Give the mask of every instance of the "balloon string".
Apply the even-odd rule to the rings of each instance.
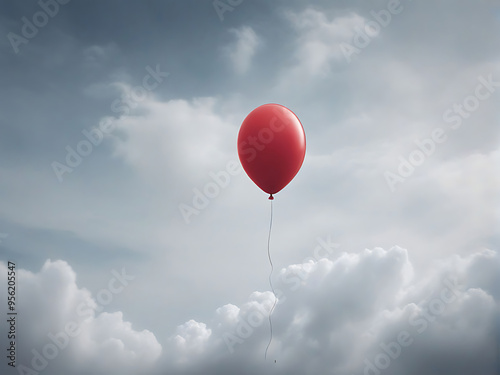
[[[272,321],[271,316],[277,303],[277,299],[275,291],[272,283],[272,279],[273,269],[274,269],[270,253],[270,242],[272,225],[273,217],[273,200],[271,200],[271,209],[270,222],[268,240],[268,256],[271,268],[271,270],[269,276],[269,283],[273,293],[274,297],[274,303],[269,313],[269,318],[268,316],[270,328],[270,339],[265,352],[265,359],[267,359],[267,353],[272,341],[273,337],[273,332]]]

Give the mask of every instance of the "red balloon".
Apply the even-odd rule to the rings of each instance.
[[[264,104],[253,110],[243,121],[238,136],[238,155],[244,170],[255,184],[270,195],[269,199],[273,199],[272,195],[280,191],[295,177],[302,165],[305,155],[306,146],[305,133],[301,123],[297,116],[290,110],[282,105],[274,104]]]

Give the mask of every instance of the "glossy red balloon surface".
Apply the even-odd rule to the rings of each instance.
[[[272,195],[280,191],[295,177],[302,165],[305,156],[306,146],[305,134],[301,123],[297,116],[286,107],[276,104],[265,104],[254,109],[243,121],[238,136],[238,152],[240,160],[245,171],[255,184],[265,192]]]

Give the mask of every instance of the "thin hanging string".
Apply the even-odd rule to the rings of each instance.
[[[269,347],[271,344],[273,337],[273,332],[272,321],[271,316],[277,303],[277,299],[275,291],[272,283],[272,279],[273,269],[274,269],[270,253],[270,242],[272,225],[273,217],[273,200],[272,194],[269,199],[271,200],[271,209],[270,222],[268,240],[268,256],[271,268],[271,270],[269,276],[269,283],[273,293],[274,297],[274,303],[269,313],[270,337],[270,339],[265,352],[265,359],[267,359],[267,354]]]

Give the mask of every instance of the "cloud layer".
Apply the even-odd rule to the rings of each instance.
[[[234,371],[251,374],[270,370],[284,374],[415,374],[471,374],[493,374],[498,363],[500,304],[500,258],[496,252],[485,250],[466,257],[455,256],[435,262],[424,274],[416,275],[406,250],[396,246],[388,250],[377,248],[356,253],[335,253],[330,247],[317,252],[303,263],[290,265],[276,272],[274,282],[278,303],[272,315],[273,337],[266,361],[264,355],[269,339],[268,315],[274,303],[274,296],[270,291],[253,292],[242,306],[227,304],[217,308],[211,319],[205,322],[192,319],[178,326],[169,337],[161,338],[147,330],[135,331],[131,323],[124,320],[122,312],[103,312],[115,295],[125,291],[134,278],[124,270],[112,272],[109,283],[94,296],[76,284],[76,274],[66,262],[48,260],[37,274],[18,269],[19,297],[17,309],[23,312],[19,317],[18,369],[41,371],[58,371],[76,374],[145,373],[196,373],[219,374]],[[0,263],[0,276],[6,278],[7,267]]]
[[[500,9],[496,1],[453,0],[432,2],[386,0],[244,1],[77,1],[45,0],[38,2],[0,2],[0,31],[22,34],[24,21],[43,20],[44,4],[60,4],[58,11],[16,54],[7,37],[0,44],[0,69],[4,73],[0,93],[0,260],[0,278],[5,279],[5,262],[15,260],[19,270],[19,364],[51,374],[258,374],[271,372],[293,374],[493,374],[498,343],[500,216],[498,97],[500,90]],[[274,300],[267,284],[269,266],[265,250],[269,213],[267,197],[243,172],[228,175],[227,162],[238,162],[236,139],[241,120],[256,106],[269,102],[281,103],[294,111],[305,127],[308,153],[300,172],[275,200],[272,246],[276,288],[280,302],[273,314],[274,334],[267,362],[263,357],[269,340],[268,313]],[[68,146],[85,154],[60,181],[51,167],[53,161],[67,163]],[[332,235],[346,252],[311,249],[315,236]],[[114,130],[100,138],[93,129],[111,119]],[[181,203],[198,210],[186,220],[180,212]],[[384,177],[386,171],[399,175],[393,190]],[[213,4],[228,4],[221,18]],[[428,143],[437,129],[445,136]],[[210,200],[195,195],[211,190]]]
[[[218,308],[210,324],[191,320],[180,326],[173,340],[175,357],[182,359],[180,369],[186,367],[194,373],[203,369],[207,373],[228,373],[238,367],[244,373],[259,373],[268,367],[277,373],[290,374],[441,374],[445,373],[462,374],[493,374],[497,366],[500,308],[499,280],[500,258],[494,251],[485,250],[464,258],[453,257],[438,262],[423,275],[416,276],[406,250],[399,247],[394,247],[389,250],[378,248],[357,253],[343,253],[334,259],[324,258],[314,259],[282,269],[277,276],[276,285],[279,303],[272,316],[274,335],[267,362],[262,358],[269,338],[268,315],[275,298],[270,292],[254,292],[241,307],[230,304]]]
[[[76,374],[83,374],[87,373],[102,374],[116,373],[133,374],[142,369],[150,368],[161,355],[162,348],[154,334],[147,330],[138,331],[133,329],[131,323],[124,320],[122,312],[105,312],[106,306],[111,303],[115,296],[125,291],[134,278],[123,269],[110,272],[109,282],[93,297],[88,290],[77,285],[75,272],[67,263],[61,260],[53,261],[47,260],[39,272],[34,273],[21,269],[17,269],[17,299],[16,310],[20,312],[17,318],[18,336],[16,341],[18,354],[17,361],[18,371],[55,372],[59,371]],[[5,263],[0,262],[0,277],[6,281],[8,271]]]

